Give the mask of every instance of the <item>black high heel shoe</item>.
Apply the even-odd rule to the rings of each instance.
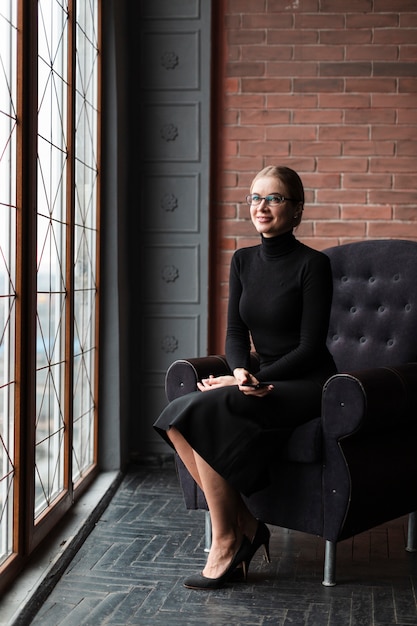
[[[251,544],[253,551],[252,558],[258,549],[263,546],[264,550],[264,554],[265,560],[269,563],[271,562],[270,555],[269,545],[270,541],[270,536],[271,534],[266,524],[259,520],[256,532]]]
[[[264,547],[264,552],[265,560],[269,563],[271,562],[270,557],[269,545],[270,539],[270,532],[266,524],[258,520],[258,525],[254,536],[252,542],[249,542],[246,548],[246,552],[243,556],[242,560],[243,570],[243,580],[246,581],[250,563],[257,550],[262,546]]]
[[[233,573],[238,566],[242,563],[244,580],[246,577],[246,562],[249,554],[250,554],[252,545],[246,536],[244,537],[240,546],[227,569],[220,577],[214,578],[205,577],[202,573],[195,574],[187,578],[183,583],[185,587],[197,590],[213,590],[222,588],[227,581],[231,579]]]

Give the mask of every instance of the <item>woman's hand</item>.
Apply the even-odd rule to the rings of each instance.
[[[274,386],[271,384],[264,384],[255,382],[250,384],[252,385],[250,387],[245,385],[245,383],[239,385],[239,389],[246,395],[250,395],[258,397],[263,397],[269,394],[273,390]]]
[[[273,390],[273,385],[266,385],[260,384],[258,380],[247,370],[243,368],[236,368],[233,373],[239,387],[239,390],[243,392],[246,395],[251,395],[259,397],[263,397],[269,394]],[[250,387],[247,386],[249,383]]]
[[[218,388],[229,386],[238,385],[237,381],[234,376],[230,375],[219,376],[217,377],[210,375],[208,378],[204,379],[203,378],[201,382],[197,382],[197,386],[200,391],[207,391]]]

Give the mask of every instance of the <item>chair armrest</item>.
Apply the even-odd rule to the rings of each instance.
[[[226,360],[224,356],[218,355],[212,356],[200,357],[188,359],[180,359],[173,362],[167,370],[165,380],[165,390],[168,401],[171,401],[176,398],[197,390],[197,382],[210,375],[219,376],[231,373]]]
[[[232,374],[224,355],[210,355],[212,356],[199,357],[187,359],[181,359],[177,360],[171,364],[167,371],[165,379],[165,392],[169,402],[176,398],[197,390],[197,382],[211,375],[218,376]],[[251,366],[255,372],[259,365],[259,359],[256,353],[252,351],[251,356]]]
[[[343,374],[337,374],[331,377],[326,383],[323,390],[322,410],[324,435],[339,439],[359,431],[384,431],[403,427],[408,423],[417,424],[417,363],[411,363],[395,367],[382,367]]]

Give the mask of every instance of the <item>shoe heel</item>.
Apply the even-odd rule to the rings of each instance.
[[[270,553],[269,544],[269,539],[263,544],[264,554],[264,558],[267,563],[271,563]]]

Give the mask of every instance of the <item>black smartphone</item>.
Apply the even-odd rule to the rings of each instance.
[[[260,388],[269,386],[269,383],[263,382],[260,382],[256,383],[243,383],[241,386],[247,387],[255,389],[260,389]]]

